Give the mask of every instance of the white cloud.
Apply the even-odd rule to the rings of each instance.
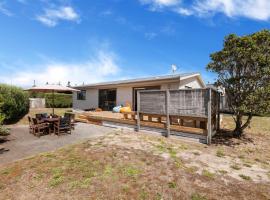
[[[17,69],[15,73],[5,74],[7,75],[0,76],[0,82],[2,82],[10,84],[10,83],[24,87],[32,86],[34,79],[38,85],[42,85],[47,82],[52,83],[59,83],[66,84],[70,80],[72,85],[77,84],[79,85],[83,83],[91,83],[103,81],[108,80],[111,76],[116,75],[122,70],[116,63],[117,58],[115,54],[107,51],[99,50],[96,55],[96,56],[86,61],[78,63],[70,63],[54,61],[50,61],[44,64],[37,66],[32,66],[32,69],[26,70],[21,70]]]
[[[14,14],[12,13],[7,9],[4,1],[0,1],[0,13],[1,13],[7,16],[11,16]]]
[[[153,32],[149,32],[145,33],[145,38],[148,40],[153,40],[157,35],[157,33]]]
[[[240,0],[204,0],[202,1],[197,1],[194,5],[194,10],[198,12],[199,15],[207,15],[211,14],[222,13],[229,17],[244,17],[252,19],[261,20],[265,20],[265,21],[270,19],[270,1],[268,0],[244,0],[246,1]]]
[[[143,4],[148,4],[156,8],[157,7],[161,8],[162,7],[167,7],[174,6],[180,3],[180,0],[141,0],[139,1]]]
[[[139,0],[142,4],[146,4],[152,6],[152,11],[159,10],[156,8],[166,8],[171,11],[175,12],[181,15],[188,16],[192,15],[200,17],[210,17],[216,14],[221,13],[231,18],[236,17],[243,17],[256,20],[268,21],[270,18],[270,0],[189,0],[191,1],[185,0],[185,4],[183,0]]]
[[[179,7],[174,10],[174,11],[179,14],[186,16],[188,16],[193,15],[193,11],[189,9],[180,7]]]
[[[56,26],[59,22],[61,20],[69,21],[78,22],[80,18],[79,14],[71,7],[69,6],[64,6],[56,9],[45,9],[44,11],[45,13],[36,17],[36,20],[40,21],[42,23],[47,26],[52,27]]]

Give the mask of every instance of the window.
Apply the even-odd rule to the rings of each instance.
[[[77,100],[86,100],[86,90],[82,90],[78,92],[77,93]]]
[[[189,86],[185,86],[185,89],[191,89],[193,88]]]

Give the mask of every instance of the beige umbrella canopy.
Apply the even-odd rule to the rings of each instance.
[[[48,92],[52,92],[53,96],[53,115],[54,113],[54,98],[55,100],[54,93],[57,92],[72,92],[81,91],[79,90],[68,87],[59,85],[45,85],[43,86],[34,86],[30,88],[26,89],[26,91],[39,92],[47,93]]]

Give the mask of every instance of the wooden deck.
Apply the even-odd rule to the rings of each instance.
[[[136,126],[137,122],[137,116],[135,112],[125,113],[126,114],[108,112],[107,110],[102,112],[86,112],[80,115],[77,120],[82,122],[94,124],[99,125],[103,125],[103,122],[112,122],[118,124],[124,124]],[[181,116],[170,116],[171,120],[170,121],[171,123],[170,128],[172,131],[188,133],[202,135],[207,136],[207,117]],[[167,125],[166,122],[166,115],[160,115],[143,113],[139,115],[141,121],[140,123],[142,127],[147,127],[166,130]]]

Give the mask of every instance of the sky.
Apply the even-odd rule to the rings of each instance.
[[[171,68],[172,63],[177,66],[177,73],[199,72],[207,84],[215,81],[217,75],[206,71],[206,67],[210,60],[210,54],[222,49],[224,37],[229,34],[245,35],[270,28],[270,0],[0,0],[0,83],[4,83],[26,87],[32,86],[35,79],[37,85],[59,83],[66,85],[69,80],[74,85],[140,77],[163,75],[172,73]]]

